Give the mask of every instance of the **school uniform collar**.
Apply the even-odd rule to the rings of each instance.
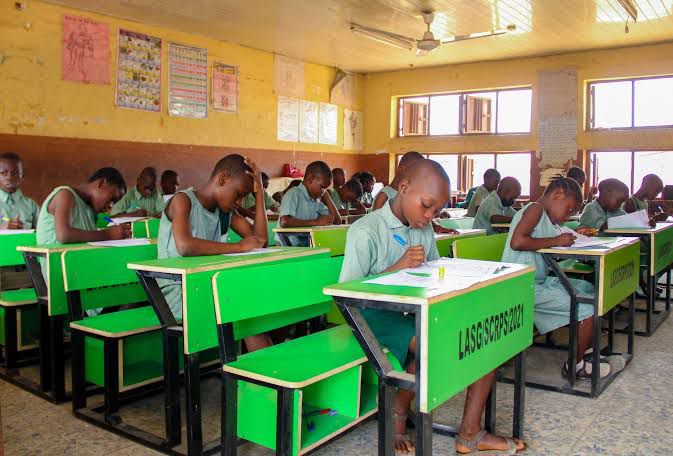
[[[7,204],[9,202],[10,198],[15,202],[17,202],[22,196],[22,192],[18,189],[13,193],[11,194],[2,190],[0,190],[0,202]]]
[[[380,211],[382,219],[387,227],[391,229],[402,228],[410,229],[409,227],[403,224],[399,219],[392,211],[390,206],[390,202],[387,201],[377,212]]]
[[[317,199],[310,196],[306,187],[303,182],[298,186],[299,190],[306,199],[314,201],[317,201]]]

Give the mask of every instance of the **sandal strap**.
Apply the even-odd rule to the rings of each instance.
[[[471,439],[466,439],[460,436],[461,435],[456,435],[456,442],[462,446],[469,449],[471,453],[478,451],[478,445],[483,439],[487,435],[487,431],[482,429]]]

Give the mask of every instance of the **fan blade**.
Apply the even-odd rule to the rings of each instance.
[[[500,35],[508,33],[508,30],[504,29],[500,29],[487,32],[480,32],[463,35],[459,35],[440,39],[442,44],[473,39],[494,36]]]
[[[350,30],[352,31],[374,39],[378,38],[390,41],[394,41],[402,45],[407,45],[410,47],[414,44],[416,40],[412,38],[382,30],[359,25],[355,23],[350,23]],[[391,44],[390,42],[385,44]]]

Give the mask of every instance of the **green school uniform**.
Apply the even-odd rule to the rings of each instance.
[[[245,209],[249,209],[254,207],[256,202],[255,195],[254,193],[250,193],[245,196],[242,200],[241,206]],[[264,201],[265,209],[271,209],[279,204],[269,196],[268,193],[264,192]]]
[[[511,239],[516,227],[526,210],[538,202],[532,202],[527,205],[516,214],[512,221],[502,258],[503,262],[534,265],[536,269],[535,278],[535,289],[534,322],[539,332],[543,334],[569,324],[570,318],[570,297],[557,277],[548,276],[549,270],[541,254],[533,251],[516,251],[511,246]],[[540,219],[530,235],[535,238],[547,238],[557,236],[560,232],[558,227],[552,223],[544,209]],[[569,279],[578,293],[591,296],[594,292],[594,286],[584,280]],[[593,315],[593,307],[588,304],[578,304],[578,321],[581,321]]]
[[[309,194],[303,183],[291,189],[283,196],[279,216],[290,216],[300,220],[313,220],[320,216],[330,214],[327,206],[317,199],[312,198]],[[293,246],[305,247],[309,245],[309,239],[307,235],[293,235],[287,236]]]
[[[96,231],[96,214],[92,207],[87,204],[77,193],[74,189],[68,186],[61,186],[53,190],[44,201],[38,219],[36,233],[37,244],[41,245],[58,243],[55,232],[54,216],[48,211],[48,207],[53,198],[59,191],[64,190],[71,192],[75,199],[75,205],[71,214],[71,226],[76,229],[90,231]]]
[[[13,194],[0,190],[0,220],[4,217],[15,219],[17,218],[23,222],[23,229],[34,229],[37,223],[40,210],[39,206],[31,199],[24,196],[20,190],[16,190]]]
[[[598,202],[598,200],[595,200],[586,205],[581,215],[579,227],[586,227],[600,229],[606,223],[609,218],[618,216],[625,215],[625,211],[621,208],[612,212],[607,212]]]
[[[367,206],[371,206],[373,203],[374,198],[370,192],[364,192],[362,196],[360,197],[360,201],[363,205]]]
[[[641,199],[633,195],[622,204],[621,209],[625,211],[626,204],[630,201],[632,201],[636,210],[637,211],[644,210],[649,211],[649,204],[647,199]]]
[[[487,235],[497,234],[491,224],[491,218],[493,215],[497,215],[513,217],[517,212],[511,207],[504,207],[498,193],[496,192],[490,194],[483,200],[478,209],[475,218],[473,228],[478,229],[485,229]]]
[[[410,246],[420,245],[424,246],[428,262],[439,258],[432,227],[429,223],[424,229],[416,229],[405,226],[392,212],[387,201],[380,209],[369,214],[356,221],[348,231],[344,259],[339,281],[344,282],[380,273],[394,264],[402,257],[407,249],[394,240],[393,235],[397,234],[407,241]],[[406,359],[410,342],[415,334],[415,321],[413,317],[402,313],[363,308],[362,314],[380,343],[391,351],[403,366]]]
[[[484,199],[489,196],[493,192],[490,192],[482,185],[477,188],[472,197],[469,204],[466,216],[469,217],[475,217],[478,209]]]
[[[188,195],[191,203],[189,218],[190,229],[193,237],[213,241],[226,242],[227,233],[232,214],[225,214],[223,218],[218,207],[213,213],[203,207],[196,196],[192,188],[178,192]],[[164,212],[161,217],[157,243],[158,259],[181,257],[177,249],[172,229],[172,222]],[[180,284],[168,279],[157,279],[158,283],[174,316],[179,321],[182,317],[182,289]]]
[[[388,199],[386,200],[389,202],[391,201],[397,196],[398,192],[397,190],[390,186],[385,186],[379,191],[382,193],[386,195]]]
[[[157,214],[161,213],[165,205],[162,194],[157,189],[147,197],[143,197],[138,190],[136,185],[128,190],[124,196],[114,205],[111,211],[111,215],[118,215],[135,211],[140,209],[144,209],[151,215]]]
[[[350,203],[346,203],[342,201],[340,196],[337,190],[335,189],[330,189],[330,196],[335,205],[335,207],[339,210],[351,210]]]

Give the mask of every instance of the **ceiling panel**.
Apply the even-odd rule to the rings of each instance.
[[[269,51],[282,53],[305,61],[340,67],[349,71],[372,72],[405,68],[540,55],[589,49],[625,46],[673,40],[673,0],[632,0],[638,11],[637,23],[629,19],[629,33],[624,32],[628,15],[617,0],[274,0],[47,0],[53,3],[206,36]],[[420,39],[425,29],[420,12],[433,11],[436,16],[431,28],[436,38],[492,30],[516,24],[517,30],[510,34],[446,44],[422,57],[417,57],[414,52],[379,43],[350,31],[350,22]]]

